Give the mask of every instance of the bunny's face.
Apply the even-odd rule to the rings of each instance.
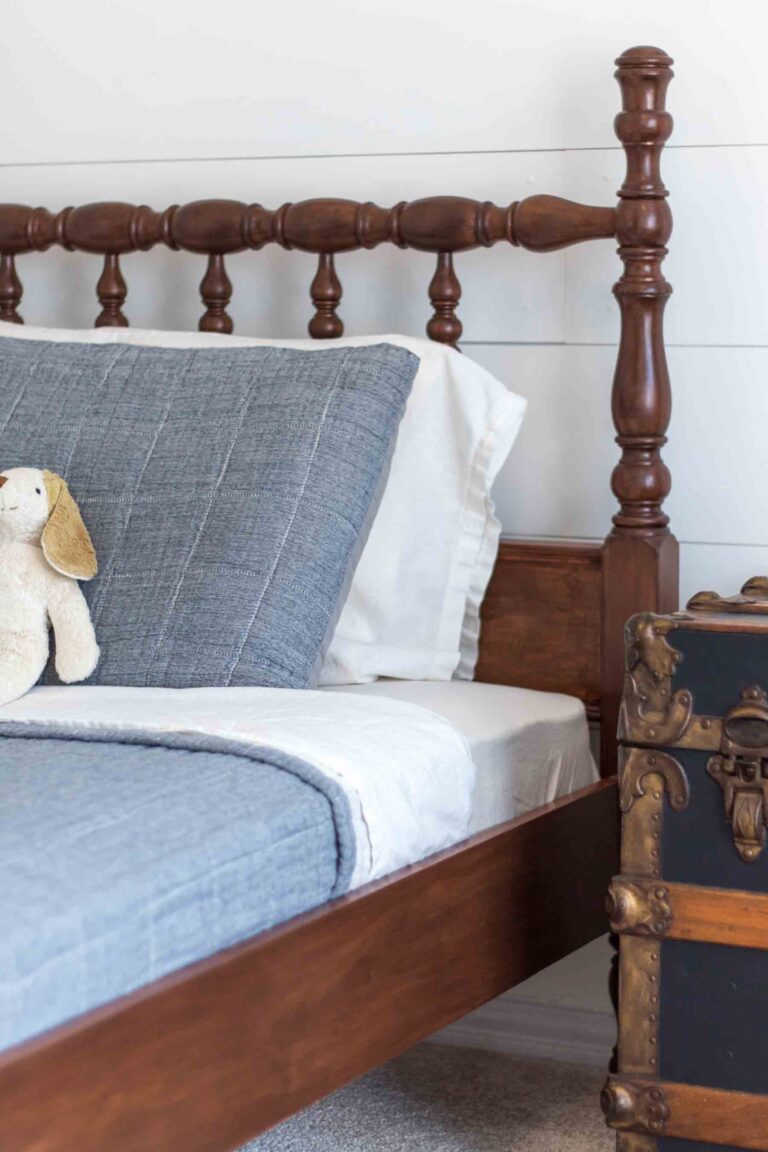
[[[62,575],[81,580],[91,579],[97,573],[97,563],[92,543],[77,506],[64,480],[59,476],[47,470],[20,467],[9,469],[0,474],[0,536],[8,540],[40,545],[46,560],[53,569]]]
[[[39,544],[50,514],[49,498],[42,470],[31,468],[12,468],[0,474],[0,534],[13,540]]]

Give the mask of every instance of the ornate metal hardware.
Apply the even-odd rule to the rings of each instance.
[[[743,690],[740,701],[727,713],[722,722],[722,736],[719,754],[710,758],[707,764],[707,773],[722,787],[726,818],[732,826],[735,846],[741,857],[747,863],[754,862],[761,854],[765,846],[768,821],[768,696],[762,687],[753,686]]]
[[[601,1092],[601,1105],[607,1125],[619,1131],[638,1131],[656,1135],[662,1132],[670,1113],[663,1091],[656,1083],[623,1080],[611,1076]]]
[[[684,810],[688,805],[690,797],[690,789],[685,771],[676,759],[665,752],[636,748],[628,749],[623,759],[620,781],[620,806],[623,813],[628,812],[636,800],[645,795],[644,779],[651,775],[658,775],[662,777],[671,807],[677,811]]]
[[[619,739],[627,743],[656,747],[663,746],[689,748],[726,754],[753,754],[759,749],[768,758],[768,695],[761,687],[753,686],[743,690],[740,701],[725,717],[694,715],[692,694],[686,690],[672,691],[673,676],[682,656],[668,642],[666,634],[680,622],[676,617],[660,617],[646,613],[631,618],[626,627],[626,672],[619,724]],[[768,578],[755,578],[743,587],[749,589],[764,588],[768,597]],[[768,598],[763,609],[768,613]],[[716,595],[707,593],[704,598]]]
[[[768,614],[768,577],[758,576],[750,579],[743,586],[740,594],[729,597],[722,597],[713,591],[703,591],[696,594],[689,600],[686,606],[688,610],[748,614]]]
[[[682,766],[668,753],[656,749],[642,748],[621,748],[620,753],[620,806],[623,814],[622,825],[621,868],[625,874],[658,879],[661,873],[661,833],[665,791],[672,808],[679,811],[687,807],[689,800],[688,780]]]
[[[676,622],[672,619],[646,613],[633,616],[627,624],[625,634],[626,674],[619,726],[619,738],[632,743],[675,744],[683,737],[691,721],[693,705],[691,694],[683,689],[672,694],[672,678],[682,655],[669,644],[666,637]]]
[[[618,933],[662,937],[669,931],[673,922],[673,912],[670,904],[668,888],[654,881],[633,880],[620,876],[613,879],[607,896],[606,907],[609,917],[611,930]]]
[[[761,854],[765,846],[768,820],[768,761],[757,758],[749,759],[738,756],[718,756],[710,757],[707,766],[707,772],[723,789],[726,820],[733,826],[734,844],[742,859],[748,863],[754,862]]]
[[[752,750],[750,751],[764,750],[768,756],[768,695],[765,690],[758,686],[752,686],[742,690],[740,701],[725,716],[723,722],[723,740],[720,751]]]

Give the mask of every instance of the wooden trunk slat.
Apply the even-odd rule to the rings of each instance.
[[[661,1082],[661,1087],[670,1111],[670,1116],[664,1127],[664,1134],[672,1137],[760,1152],[768,1151],[768,1096],[716,1089],[694,1085]]]
[[[745,892],[680,884],[664,884],[668,890],[673,916],[672,925],[666,935],[670,939],[687,940],[768,950],[768,894]]]

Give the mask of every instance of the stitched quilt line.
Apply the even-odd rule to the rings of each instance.
[[[239,653],[229,669],[225,681],[226,686],[231,685],[232,678],[239,664],[264,601],[267,592],[274,578],[298,513],[314,463],[331,403],[340,385],[348,359],[352,350],[350,348],[340,361],[335,379],[328,393],[317,429],[302,484],[286,527],[269,574],[255,606],[253,614],[239,649]]]
[[[166,635],[186,577],[187,569],[202,537],[219,488],[225,476],[233,452],[244,423],[246,414],[254,398],[254,389],[252,388],[246,392],[230,444],[218,476],[214,490],[207,500],[204,514],[201,519],[192,547],[171,598],[160,633],[146,668],[145,685],[149,685],[151,673]],[[273,359],[274,351],[265,360],[266,364]]]

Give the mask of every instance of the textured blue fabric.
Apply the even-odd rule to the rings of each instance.
[[[103,654],[91,683],[110,685],[196,686],[255,685],[302,688],[312,685],[377,498],[419,360],[406,350],[387,345],[308,352],[277,348],[182,349],[0,340],[0,467],[37,466],[57,471],[67,479],[93,538],[100,564],[99,576],[84,587]]]
[[[347,888],[354,863],[354,841],[348,805],[341,788],[309,765],[278,752],[199,736],[121,734],[119,744],[107,732],[81,739],[64,739],[54,731],[38,740],[35,728],[24,728],[24,735],[0,737],[0,1048],[7,1047],[330,899]],[[21,730],[4,724],[3,733]]]

